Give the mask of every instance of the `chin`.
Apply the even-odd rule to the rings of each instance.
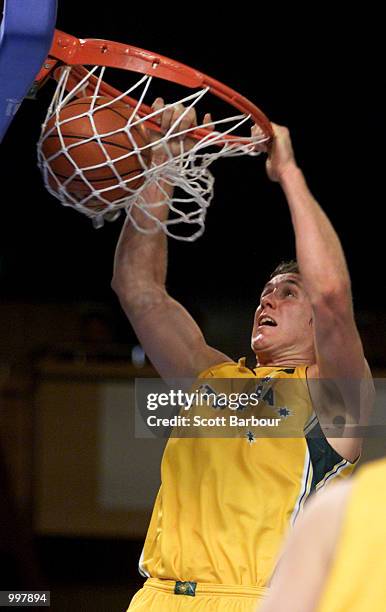
[[[269,345],[272,345],[272,339],[267,338],[264,334],[259,333],[254,337],[252,337],[251,344],[252,349],[256,352],[257,351],[267,349],[269,348]]]
[[[263,354],[267,353],[269,351],[269,347],[262,339],[260,340],[256,340],[252,341],[251,346],[251,347],[253,351],[256,355]]]

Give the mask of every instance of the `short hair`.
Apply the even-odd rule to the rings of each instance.
[[[296,260],[291,260],[287,261],[283,261],[274,269],[269,278],[271,279],[280,274],[294,273],[299,274],[300,274],[299,268],[298,264]]]

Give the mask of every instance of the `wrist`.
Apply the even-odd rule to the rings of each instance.
[[[278,177],[278,182],[283,186],[284,186],[295,178],[303,177],[303,174],[300,168],[296,165],[295,159],[285,165],[281,170]]]

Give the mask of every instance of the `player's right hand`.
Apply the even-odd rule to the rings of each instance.
[[[181,104],[177,104],[170,106],[165,106],[163,98],[157,98],[152,105],[153,111],[161,111],[152,118],[160,127],[160,132],[150,129],[148,130],[150,141],[155,144],[152,149],[152,161],[157,165],[168,159],[170,155],[176,157],[188,151],[193,147],[197,140],[189,136],[186,131],[197,126],[197,117],[195,109],[191,108],[186,112],[186,107]],[[213,121],[209,112],[204,117],[203,124],[207,125],[209,129],[213,129],[213,126],[208,125]],[[168,133],[171,129],[176,136],[168,138],[166,142],[161,140],[162,136]]]

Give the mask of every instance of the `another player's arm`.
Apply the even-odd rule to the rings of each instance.
[[[339,484],[310,500],[304,513],[297,522],[286,543],[266,598],[263,604],[257,608],[256,612],[314,612],[317,608],[333,562],[347,503],[352,485],[350,481]]]
[[[295,160],[288,129],[274,125],[275,136],[267,164],[267,171],[271,180],[279,182],[287,198],[295,234],[297,259],[304,287],[311,302],[313,313],[313,324],[316,352],[316,364],[308,370],[309,378],[316,378],[334,380],[338,386],[344,408],[344,417],[347,425],[360,423],[365,424],[373,399],[373,386],[369,369],[364,357],[362,345],[354,318],[350,279],[341,243],[329,220],[308,189],[305,179]],[[361,444],[360,438],[331,438],[325,428],[326,437],[339,454],[350,461],[356,460],[360,452]],[[329,403],[332,397],[324,398],[320,396],[320,384],[312,393],[316,409],[322,425],[334,417],[334,408]]]
[[[169,295],[166,288],[167,258],[167,238],[162,231],[150,234],[144,234],[136,230],[128,218],[123,227],[116,250],[112,286],[146,353],[160,375],[166,378],[183,377],[193,377],[212,365],[231,360],[221,352],[208,346],[200,329],[184,307]],[[166,131],[182,112],[183,107],[163,111],[160,121],[162,130]],[[141,193],[148,203],[156,202],[165,198],[156,184],[152,184]],[[139,208],[133,212],[139,225],[143,227],[154,228],[154,221],[149,220]],[[166,220],[168,213],[167,204],[152,209],[152,214],[162,221]],[[181,130],[188,128],[195,123],[195,114],[192,110],[181,121]],[[165,160],[163,150],[153,152],[153,163],[160,165]],[[173,188],[164,181],[162,187],[171,197]],[[154,109],[162,108],[163,100],[157,100],[154,105]]]

